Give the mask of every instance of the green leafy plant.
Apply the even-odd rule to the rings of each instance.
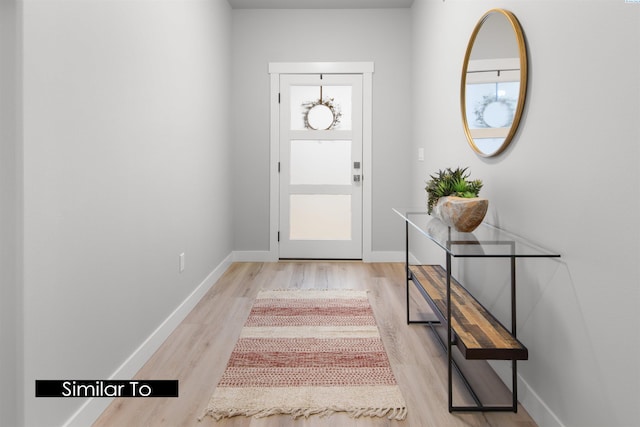
[[[443,170],[439,170],[436,174],[430,175],[430,179],[427,183],[425,189],[428,194],[428,213],[431,214],[433,209],[441,197],[452,196],[467,198],[479,197],[478,196],[483,184],[481,180],[470,180],[467,171],[468,167],[462,168],[457,167],[454,171],[450,168]]]

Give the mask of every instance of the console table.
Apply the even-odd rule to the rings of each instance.
[[[393,208],[394,212],[404,219],[406,240],[406,312],[408,324],[418,323],[430,325],[434,334],[447,353],[448,365],[448,390],[449,412],[462,411],[508,411],[517,412],[517,360],[528,360],[528,349],[517,339],[516,322],[516,259],[530,257],[561,257],[559,255],[500,229],[484,223],[471,233],[457,232],[439,220],[428,215],[425,208]],[[464,286],[453,278],[451,272],[451,262],[453,258],[506,258],[510,263],[510,276],[511,325],[510,329],[501,324]],[[456,346],[465,359],[499,360],[510,360],[512,367],[512,403],[508,406],[488,406],[483,404],[453,359],[453,346]],[[437,265],[410,265],[410,229],[416,230],[418,238],[427,238],[446,252],[446,263],[444,267]],[[411,320],[409,310],[409,293],[412,282],[436,314],[437,320]],[[453,404],[453,372],[454,368],[476,404],[472,406],[457,406]],[[446,345],[435,329],[438,324],[447,328]]]

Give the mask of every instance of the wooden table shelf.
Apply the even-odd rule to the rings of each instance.
[[[460,284],[452,278],[451,283],[451,304],[452,308],[451,327],[457,338],[456,344],[466,359],[501,360],[528,360],[528,349],[519,341]],[[416,285],[422,287],[429,297],[429,301],[440,320],[445,324],[447,319],[446,286],[446,271],[441,266],[429,265],[410,266],[411,277]]]

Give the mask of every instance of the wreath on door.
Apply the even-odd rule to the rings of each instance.
[[[340,123],[340,119],[342,115],[339,105],[335,103],[333,98],[324,98],[302,104],[303,110],[304,124],[305,128],[312,130],[329,130],[334,128]]]

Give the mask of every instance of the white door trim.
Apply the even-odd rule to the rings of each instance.
[[[280,122],[279,109],[280,74],[313,74],[318,73],[361,74],[363,78],[363,135],[362,182],[363,196],[362,227],[363,262],[372,262],[372,193],[371,189],[372,135],[372,75],[374,71],[374,62],[304,62],[302,63],[269,63],[269,69],[271,89],[270,100],[270,227],[269,259],[276,262],[279,258],[278,241],[279,213],[279,181],[278,172],[279,150],[279,126]]]

